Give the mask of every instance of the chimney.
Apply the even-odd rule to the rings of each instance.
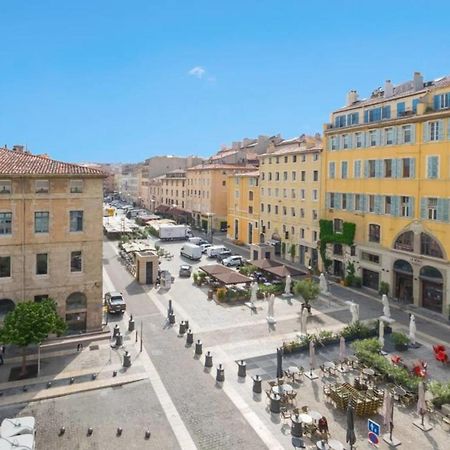
[[[23,153],[24,151],[24,146],[22,145],[13,145],[13,151]]]
[[[391,81],[392,80],[386,80],[384,88],[384,96],[385,98],[392,97],[394,93],[394,87]]]
[[[241,142],[239,141],[235,141],[233,142],[232,143],[232,149],[234,150],[238,150],[240,148],[241,144]]]
[[[413,81],[414,92],[415,91],[419,91],[419,90],[423,89],[424,84],[423,81],[423,77],[420,72],[414,72]]]
[[[345,106],[349,106],[355,103],[358,99],[358,94],[356,90],[352,90],[348,92],[347,97],[347,105]]]

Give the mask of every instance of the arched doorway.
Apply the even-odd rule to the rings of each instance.
[[[66,300],[66,322],[68,329],[68,333],[71,334],[86,331],[86,316],[87,300],[86,295],[80,292],[76,292],[69,295]]]
[[[276,257],[277,256],[281,256],[281,239],[280,235],[276,232],[274,234],[273,232],[271,239],[271,243],[274,247]]]
[[[413,303],[413,269],[410,263],[404,260],[400,259],[394,262],[393,270],[394,272],[394,294],[396,298],[400,301],[404,303]]]
[[[7,314],[15,308],[15,303],[10,299],[3,298],[5,299],[0,299],[0,321],[2,322]]]
[[[423,307],[436,312],[442,313],[443,299],[443,277],[441,272],[433,266],[423,266],[420,272],[422,304]]]

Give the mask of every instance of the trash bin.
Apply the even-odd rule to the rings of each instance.
[[[209,289],[208,292],[208,300],[212,300],[213,298],[214,293],[213,289]]]
[[[281,399],[280,395],[276,394],[271,394],[270,399],[270,410],[272,413],[279,414],[280,412],[280,405]]]

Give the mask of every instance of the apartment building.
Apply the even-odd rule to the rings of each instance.
[[[228,186],[227,199],[227,222],[228,226],[227,235],[228,239],[238,240],[246,244],[259,243],[260,198],[259,175],[259,171],[250,171],[229,176],[227,182]]]
[[[319,238],[320,178],[322,143],[320,135],[312,136],[302,136],[270,146],[268,153],[261,155],[259,168],[260,178],[260,241],[272,243],[275,247],[275,254],[283,256],[306,266],[316,267],[318,263],[317,242]]]
[[[445,238],[449,232],[450,164],[450,76],[425,82],[421,74],[416,72],[410,81],[395,86],[387,80],[384,87],[374,90],[369,98],[360,100],[356,91],[349,91],[346,106],[331,113],[330,123],[324,126],[325,148],[322,169],[324,174],[322,186],[325,207],[322,214],[334,236],[343,235],[347,222],[355,225],[354,245],[344,245],[330,238],[326,250],[326,263],[334,275],[343,276],[350,261],[354,262],[364,286],[377,290],[382,282],[387,283],[391,297],[447,315],[449,314],[450,297],[448,256],[450,252],[450,242]]]
[[[65,318],[70,331],[75,332],[100,329],[102,321],[102,207],[104,173],[97,169],[56,161],[44,156],[36,156],[26,151],[19,145],[12,150],[5,148],[0,149],[0,316],[3,316],[19,302],[26,300],[40,301],[49,297],[57,302],[59,314]]]
[[[238,173],[255,170],[254,166],[237,165],[232,164],[207,163],[190,168],[186,170],[186,210],[191,213],[191,220],[194,225],[209,231],[216,230],[227,231],[227,182],[229,176]]]

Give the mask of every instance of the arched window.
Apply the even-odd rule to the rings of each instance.
[[[15,304],[12,300],[8,299],[0,299],[0,320],[2,320],[10,311],[14,310],[15,306]]]
[[[438,241],[428,234],[424,233],[421,233],[420,238],[420,251],[421,255],[429,256],[443,259],[444,257],[442,249]]]
[[[85,309],[87,306],[87,300],[85,294],[84,294],[80,292],[76,292],[69,295],[66,301],[66,310],[68,311],[72,310]]]
[[[439,270],[434,267],[430,266],[423,266],[420,272],[420,277],[427,278],[432,280],[435,282],[442,282],[443,278],[442,274]]]
[[[414,250],[414,235],[413,231],[407,231],[398,236],[394,244],[394,249],[411,252],[415,251]]]
[[[411,275],[413,272],[413,270],[411,265],[409,262],[400,259],[400,260],[395,261],[393,268],[394,268],[394,271],[400,272],[408,274],[410,273]]]

